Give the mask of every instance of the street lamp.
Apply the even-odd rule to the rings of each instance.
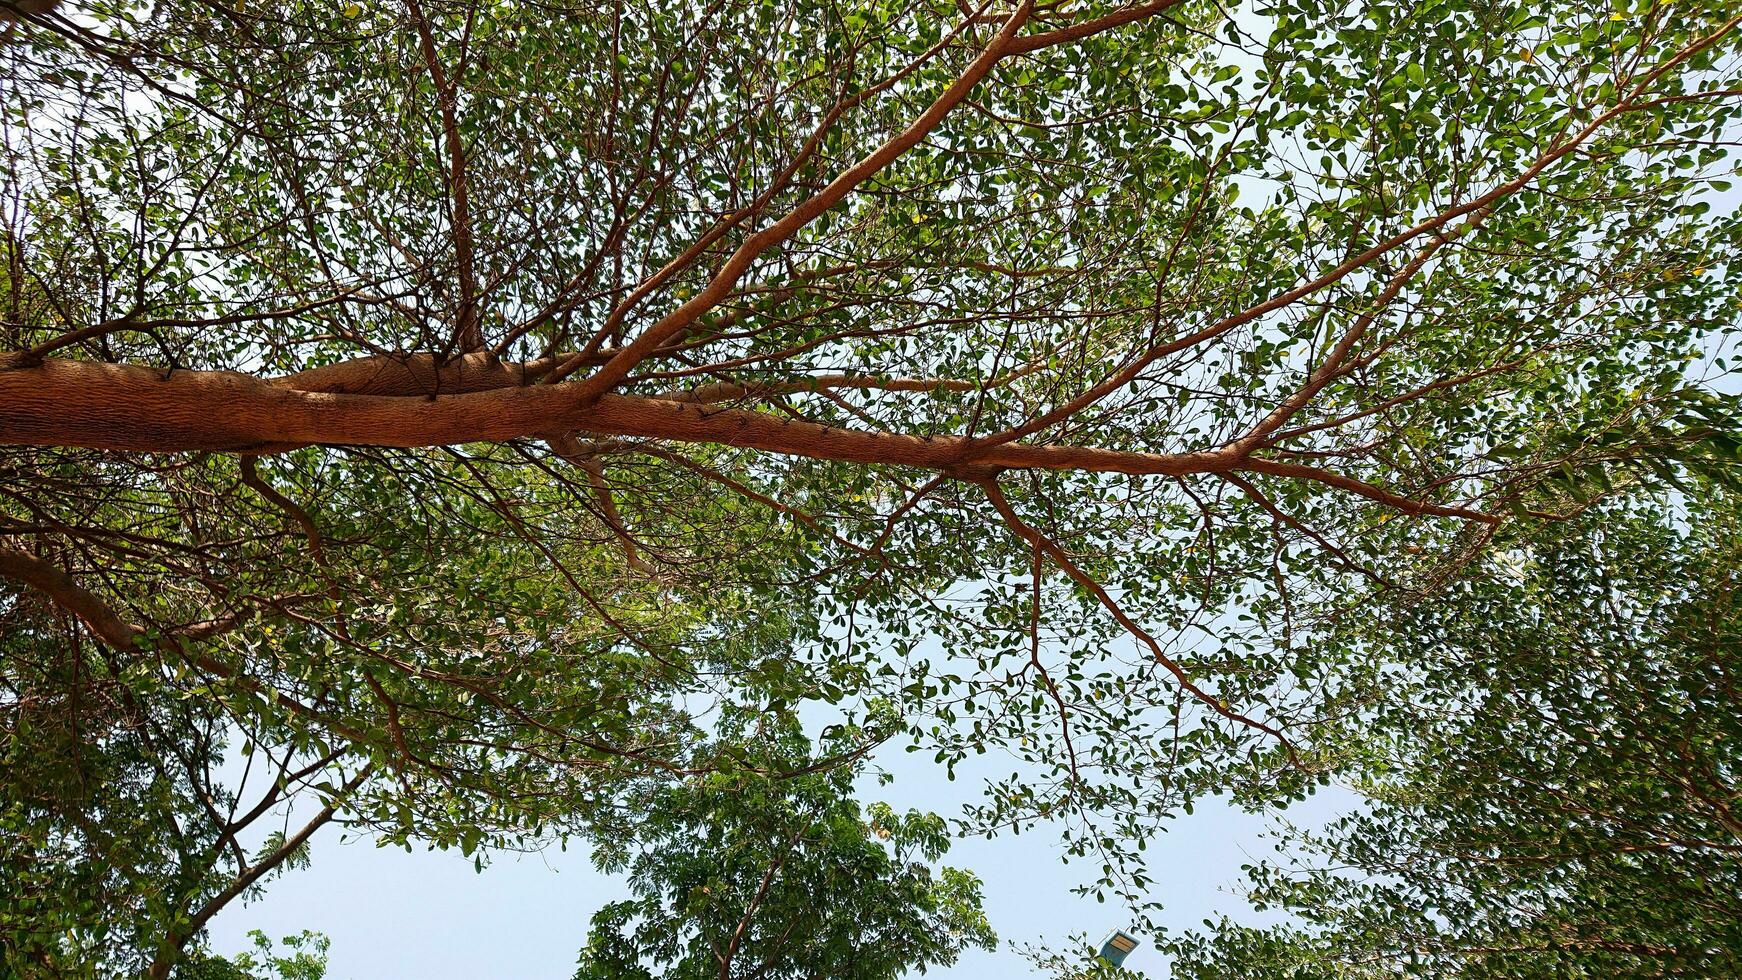
[[[1104,941],[1099,951],[1099,958],[1116,967],[1120,967],[1129,954],[1138,946],[1138,939],[1116,929]]]

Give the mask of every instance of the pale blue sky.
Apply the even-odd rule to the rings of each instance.
[[[625,893],[621,880],[595,872],[583,849],[499,858],[479,875],[460,853],[381,849],[366,840],[340,844],[338,831],[329,829],[312,844],[312,866],[274,881],[260,901],[226,910],[214,920],[211,933],[219,953],[247,949],[250,928],[278,936],[311,928],[331,938],[330,980],[481,980],[568,980],[592,912]],[[984,880],[988,915],[1004,942],[996,953],[971,952],[953,968],[926,975],[960,980],[1026,975],[1029,967],[1010,942],[1061,941],[1076,931],[1101,935],[1126,923],[1119,907],[1070,894],[1090,869],[1062,864],[1056,836],[1036,833],[959,841],[944,862],[974,870]],[[1184,929],[1220,912],[1259,921],[1236,893],[1242,864],[1271,854],[1267,820],[1207,800],[1148,850],[1170,926]],[[973,777],[947,782],[925,755],[890,750],[876,760],[897,776],[889,787],[864,786],[865,796],[951,815],[979,790]],[[1354,802],[1353,795],[1335,789],[1287,812],[1296,824],[1316,824]],[[1158,980],[1168,974],[1159,957],[1146,944],[1126,964]]]

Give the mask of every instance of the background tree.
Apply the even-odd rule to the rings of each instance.
[[[1260,904],[1293,913],[1298,925],[1278,929],[1221,928],[1180,938],[1172,946],[1175,976],[1712,977],[1742,971],[1742,735],[1734,708],[1742,682],[1736,579],[1742,548],[1742,515],[1735,495],[1699,485],[1692,492],[1604,507],[1518,543],[1459,576],[1459,603],[1426,603],[1392,611],[1383,625],[1358,629],[1359,642],[1413,667],[1348,735],[1368,750],[1355,772],[1373,805],[1319,833],[1285,839],[1297,861],[1254,868],[1253,895]]]
[[[35,704],[71,704],[77,683],[143,684],[141,699],[196,702],[229,746],[273,746],[310,787],[380,834],[474,851],[587,832],[626,792],[727,767],[695,718],[715,708],[791,718],[820,702],[852,725],[887,703],[904,737],[948,767],[987,751],[1019,760],[961,819],[968,833],[1053,823],[1105,892],[1148,901],[1141,844],[1202,793],[1229,790],[1256,807],[1299,797],[1345,749],[1340,723],[1385,680],[1364,654],[1320,637],[1396,593],[1433,595],[1495,547],[1632,484],[1725,458],[1734,406],[1714,395],[1737,306],[1737,217],[1710,209],[1734,169],[1737,21],[1720,5],[1471,0],[1222,7],[1206,2],[723,2],[700,10],[593,3],[224,4],[98,2],[17,23],[5,48],[0,532],[7,603],[51,603],[65,629],[5,660],[10,726]],[[61,684],[46,701],[13,676]]]
[[[982,911],[979,882],[972,874],[953,868],[930,868],[950,847],[944,818],[912,811],[902,816],[883,803],[862,810],[851,793],[857,766],[832,766],[814,772],[806,739],[790,729],[745,754],[764,770],[802,773],[775,779],[750,771],[719,773],[655,787],[636,801],[644,814],[613,847],[602,842],[594,857],[604,871],[627,871],[634,899],[608,904],[595,915],[575,980],[630,980],[634,978],[841,978],[892,980],[932,966],[952,964],[965,948],[992,947],[997,941]]]
[[[275,950],[273,942],[257,929],[249,933],[254,949],[228,958],[199,954],[189,957],[178,970],[178,975],[193,980],[322,980],[326,975],[328,941],[323,936],[306,931],[298,935],[283,937],[283,952]]]

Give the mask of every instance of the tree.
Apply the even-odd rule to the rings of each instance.
[[[1734,704],[1742,678],[1735,590],[1742,526],[1737,495],[1697,486],[1682,505],[1660,498],[1598,512],[1542,534],[1463,576],[1464,602],[1398,609],[1399,622],[1367,632],[1375,644],[1410,637],[1418,670],[1349,735],[1372,747],[1361,771],[1371,806],[1322,832],[1290,839],[1300,860],[1254,868],[1253,893],[1260,903],[1293,913],[1300,925],[1277,929],[1221,928],[1177,940],[1175,976],[1711,977],[1742,971],[1742,789],[1737,784],[1742,745]]]
[[[255,949],[229,958],[206,956],[189,957],[177,974],[192,980],[323,980],[326,974],[326,953],[330,943],[325,937],[306,931],[298,935],[284,937],[285,955],[276,954],[271,940],[257,929],[248,933]]]
[[[648,817],[630,830],[635,840],[595,852],[603,870],[628,871],[634,899],[609,904],[595,915],[575,980],[631,980],[635,978],[843,978],[893,980],[933,965],[949,965],[967,947],[991,948],[997,941],[981,909],[979,881],[959,869],[928,867],[947,851],[950,837],[942,817],[911,811],[903,816],[882,803],[863,811],[851,795],[856,766],[833,767],[772,780],[753,771],[713,774],[653,789],[639,802]],[[802,735],[789,731],[755,753],[762,770],[802,771],[811,761]]]
[[[251,893],[285,869],[306,863],[304,845],[369,774],[369,766],[340,750],[310,759],[296,747],[261,738],[240,777],[220,771],[228,720],[216,704],[184,695],[145,665],[123,663],[134,645],[106,647],[77,635],[72,612],[57,608],[38,593],[26,593],[0,609],[0,648],[10,709],[0,759],[7,777],[0,781],[0,971],[11,977],[166,974],[187,946],[197,951],[204,925],[233,898]],[[48,563],[17,555],[0,555],[0,569],[41,582],[80,609],[95,601]],[[321,802],[278,831],[266,832],[276,805],[292,795],[321,796]],[[343,785],[309,786],[317,772]],[[207,974],[220,962],[205,956]]]
[[[1712,391],[1736,312],[1737,217],[1712,210],[1736,135],[1738,23],[1716,6],[1454,0],[1339,5],[1293,0],[1229,11],[1206,2],[723,2],[698,11],[586,2],[519,8],[473,2],[222,5],[121,1],[28,17],[8,30],[0,406],[0,564],[9,603],[50,604],[63,629],[5,662],[9,737],[31,705],[71,703],[81,681],[137,685],[150,710],[195,703],[224,745],[273,747],[335,811],[391,839],[479,850],[587,833],[626,793],[731,767],[695,721],[710,705],[792,719],[820,701],[855,725],[887,703],[906,737],[948,767],[983,751],[1022,761],[963,816],[962,830],[1001,832],[1049,822],[1102,872],[1090,887],[1140,902],[1150,882],[1140,845],[1203,792],[1228,789],[1255,805],[1290,800],[1323,778],[1342,743],[1319,737],[1372,693],[1374,667],[1318,635],[1396,592],[1430,593],[1498,545],[1634,485],[1729,460],[1735,406]],[[158,975],[193,936],[168,925]],[[53,698],[23,693],[24,677],[54,678]]]

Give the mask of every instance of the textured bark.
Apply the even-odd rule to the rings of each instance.
[[[429,352],[407,355],[358,358],[308,370],[274,381],[280,386],[303,391],[342,394],[369,394],[398,396],[456,394],[530,385],[547,375],[557,363],[569,359],[569,354],[524,363],[506,362],[487,354],[475,353],[441,360]],[[592,358],[598,363],[609,357],[608,351]]]
[[[0,22],[18,21],[24,18],[20,15],[43,15],[51,12],[60,5],[61,0],[9,0],[8,4],[0,4]]]
[[[1211,453],[1173,456],[1060,446],[1003,445],[968,458],[968,441],[954,437],[926,437],[825,426],[748,411],[652,398],[608,394],[587,406],[577,385],[531,385],[542,365],[485,364],[482,356],[460,359],[437,371],[429,359],[356,361],[272,380],[221,371],[164,371],[147,367],[52,359],[34,367],[0,370],[0,443],[166,452],[206,451],[261,452],[317,444],[404,447],[502,441],[577,431],[744,446],[772,452],[833,460],[950,469],[966,465],[1153,473],[1197,473],[1215,465]],[[439,378],[460,393],[440,395]]]
[[[164,371],[139,366],[52,359],[31,367],[0,368],[0,443],[154,452],[272,452],[312,445],[412,447],[535,438],[558,439],[577,431],[614,436],[729,445],[816,459],[925,468],[978,479],[997,470],[1026,468],[1173,475],[1243,470],[1316,481],[1412,513],[1495,522],[1495,517],[1472,509],[1423,503],[1327,470],[1252,457],[1234,448],[1172,455],[1014,442],[990,445],[956,436],[926,437],[822,425],[752,411],[656,398],[610,394],[589,398],[583,385],[534,383],[554,361],[518,365],[475,354],[441,364],[424,354],[413,358],[363,359],[272,380],[223,371]]]

